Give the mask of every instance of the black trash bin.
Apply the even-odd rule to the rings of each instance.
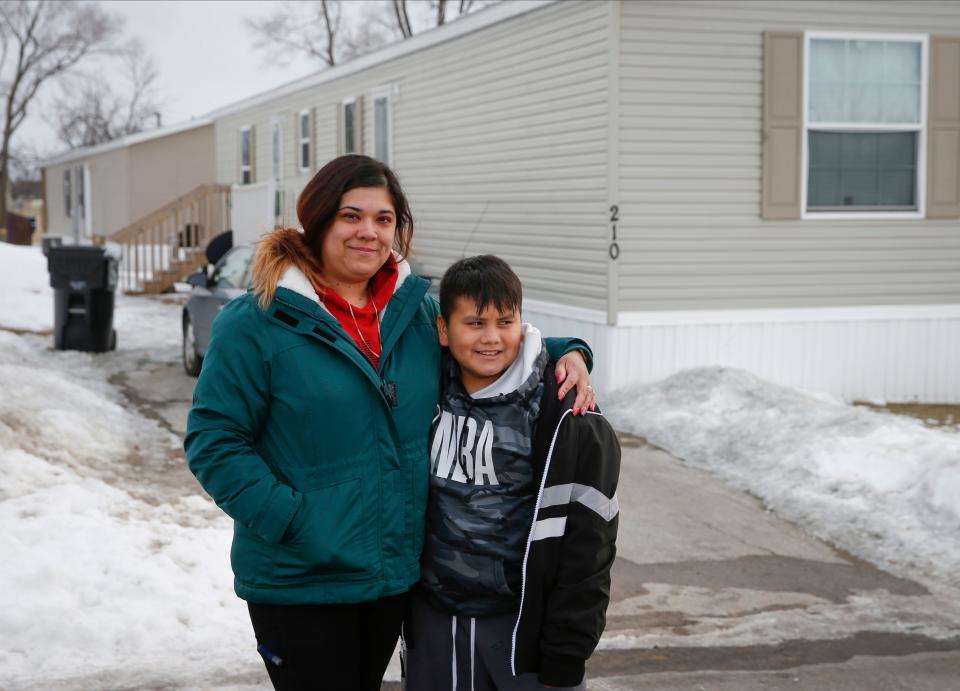
[[[60,246],[49,248],[47,255],[51,286],[55,296],[54,349],[101,352],[116,349],[116,334],[113,328],[113,316],[118,267],[116,258],[106,253],[103,248],[84,246]]]

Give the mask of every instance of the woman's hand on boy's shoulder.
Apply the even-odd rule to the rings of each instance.
[[[587,411],[596,409],[597,396],[591,382],[586,362],[586,357],[582,351],[576,350],[562,356],[556,363],[555,372],[559,386],[558,397],[561,401],[572,388],[576,387],[576,397],[573,408],[573,415],[586,415]]]

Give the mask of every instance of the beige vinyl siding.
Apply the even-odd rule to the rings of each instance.
[[[318,167],[337,154],[337,105],[346,97],[363,96],[363,152],[373,156],[374,95],[392,89],[392,161],[411,201],[416,224],[414,259],[429,273],[437,275],[460,256],[491,252],[510,261],[523,280],[526,296],[558,303],[607,310],[607,40],[609,31],[607,2],[560,2],[401,57],[385,64],[217,120],[217,169],[220,182],[236,182],[236,131],[246,123],[266,123],[272,114],[297,112],[304,108],[316,107],[316,138]],[[290,211],[307,178],[289,170],[284,181]],[[258,171],[269,161],[268,137],[257,137]]]
[[[129,193],[128,149],[124,147],[69,162],[46,167],[46,196],[48,227],[47,234],[73,238],[73,229],[71,220],[65,213],[63,195],[63,171],[89,165],[91,180],[93,233],[97,235],[109,235],[127,225],[131,221],[127,201]],[[74,196],[76,193],[76,182],[74,178]]]
[[[763,31],[839,30],[960,35],[960,4],[951,2],[818,2],[807,0],[770,3],[718,0],[686,1],[623,3],[621,20],[620,99],[620,211],[619,307],[620,311],[960,303],[960,228],[955,220],[775,221],[760,219]]]
[[[209,125],[134,144],[129,147],[129,217],[132,223],[201,185],[214,182],[213,126]]]

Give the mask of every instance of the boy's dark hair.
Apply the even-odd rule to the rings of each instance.
[[[505,261],[493,255],[480,255],[462,259],[450,266],[445,273],[440,284],[440,307],[443,318],[448,321],[454,309],[458,298],[463,297],[472,300],[480,311],[492,304],[502,313],[515,309],[520,312],[522,304],[522,286],[519,278]]]

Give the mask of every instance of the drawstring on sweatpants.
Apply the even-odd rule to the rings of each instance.
[[[475,628],[476,622],[475,618],[471,618],[470,641],[470,665],[471,691],[474,691],[475,661]]]
[[[452,615],[452,691],[457,691],[457,666],[456,643],[457,621],[457,617]]]
[[[458,680],[457,673],[457,617],[452,615],[452,625],[451,629],[452,643],[452,684],[451,691],[457,691],[457,684]],[[470,691],[474,691],[475,687],[475,661],[476,619],[471,617],[470,622]]]

